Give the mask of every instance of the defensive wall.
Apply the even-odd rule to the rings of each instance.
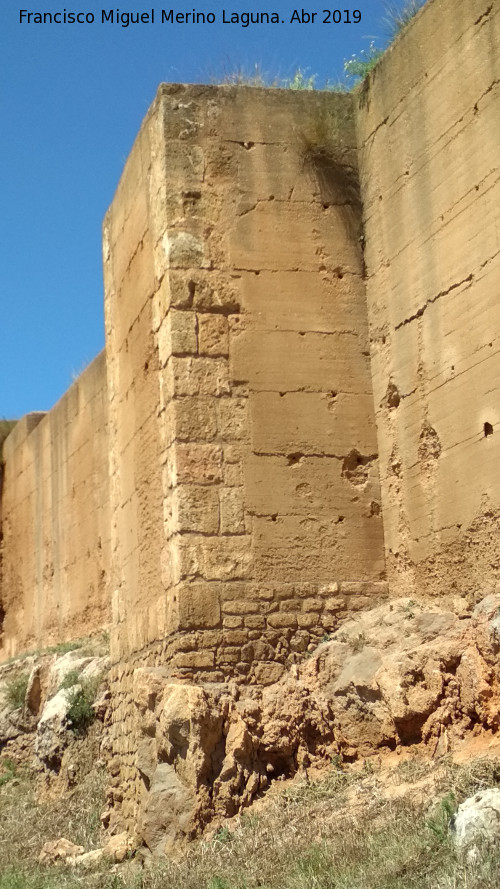
[[[158,671],[165,680],[268,684],[335,626],[342,615],[388,594],[473,595],[499,583],[500,489],[494,472],[500,455],[498,302],[499,268],[499,9],[487,0],[430,0],[354,95],[178,85],[162,85],[135,142],[104,225],[106,351],[48,415],[24,418],[4,444],[2,583],[4,653],[86,631],[107,624],[110,606],[114,726],[111,800],[133,824],[146,783],[137,738],[137,666]]]
[[[3,445],[4,470],[1,503],[2,558],[1,565],[2,649],[4,657],[88,635],[108,625],[110,617],[108,582],[110,551],[109,486],[107,425],[108,405],[105,355],[101,353],[87,368],[50,412],[29,414],[17,423]]]
[[[500,11],[496,2],[434,2],[427,4],[357,96],[357,120],[366,241],[365,252],[372,377],[374,391],[386,553],[389,584],[401,592],[439,595],[453,590],[462,595],[475,589],[492,587],[499,578],[500,487],[496,467],[500,458],[500,337],[499,146]]]

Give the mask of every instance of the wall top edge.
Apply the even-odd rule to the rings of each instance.
[[[46,420],[58,410],[68,398],[73,397],[82,385],[86,385],[94,375],[100,376],[106,371],[105,350],[102,350],[87,366],[56,403],[49,411],[36,411],[28,413],[18,420],[10,433],[5,439],[3,445],[3,459],[5,463],[37,428],[42,421]]]
[[[363,81],[355,87],[352,94],[356,109],[356,118],[361,146],[364,137],[376,130],[380,119],[385,124],[398,110],[411,94],[418,95],[422,92],[423,83],[430,83],[441,74],[446,63],[453,72],[455,58],[463,54],[464,39],[471,48],[483,27],[489,28],[492,63],[495,59],[500,17],[500,7],[489,0],[463,0],[457,4],[440,0],[427,0],[395,38]],[[435,39],[438,34],[443,35],[443,39]]]
[[[257,87],[231,84],[161,83],[140,127],[129,153],[103,221],[104,260],[106,261],[109,229],[112,225],[113,209],[120,200],[121,193],[131,187],[128,183],[135,181],[138,170],[145,173],[151,160],[151,139],[157,151],[157,135],[165,125],[167,133],[170,115],[179,116],[185,104],[194,103],[189,113],[196,113],[203,127],[214,128],[214,120],[217,110],[223,114],[225,108],[237,108],[240,115],[245,117],[251,127],[264,113],[272,114],[281,112],[287,114],[294,111],[298,121],[303,113],[312,118],[316,109],[322,114],[330,114],[338,119],[341,128],[346,122],[350,128],[354,120],[354,105],[353,94],[326,90],[297,90],[269,87]],[[198,126],[193,128],[189,136],[177,137],[192,142],[197,140]]]
[[[48,413],[44,411],[28,413],[18,420],[9,434],[5,439],[3,445],[3,458],[5,462],[28,437],[41,421]]]
[[[165,96],[173,96],[187,92],[194,96],[207,96],[212,98],[218,94],[227,95],[256,94],[260,95],[265,94],[276,96],[284,96],[293,97],[294,101],[303,96],[306,101],[312,102],[319,96],[326,96],[340,98],[345,101],[350,99],[351,94],[341,91],[316,89],[312,90],[295,90],[284,87],[270,87],[239,84],[214,84],[161,82],[158,87],[155,99]]]

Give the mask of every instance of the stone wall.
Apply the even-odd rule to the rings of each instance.
[[[170,681],[188,698],[195,682],[236,685],[268,686],[304,657],[347,614],[387,595],[386,563],[391,594],[474,594],[500,582],[497,536],[500,526],[500,497],[494,469],[500,456],[498,290],[499,11],[485,0],[430,0],[355,95],[163,84],[142,126],[104,224],[106,349],[48,416],[29,415],[6,440],[2,508],[3,654],[95,631],[107,623],[110,602],[113,716],[110,803],[130,827],[171,790],[150,718]]]
[[[108,580],[110,554],[109,545],[109,520],[106,363],[103,352],[90,365],[49,413],[30,414],[17,423],[3,445],[3,477],[0,506],[2,535],[1,554],[0,597],[2,618],[0,659],[20,652],[86,636],[106,626],[110,618]]]
[[[136,667],[148,665],[175,679],[269,683],[333,628],[346,610],[360,608],[386,592],[360,233],[361,217],[352,104],[349,97],[230,88],[162,86],[140,132],[104,225],[106,320],[110,395],[112,540],[114,744],[112,801],[133,821],[144,784],[138,762]]]
[[[213,679],[237,672],[246,677],[254,660],[276,661],[275,650],[266,659],[241,650],[256,634],[262,646],[269,628],[275,645],[278,630],[302,631],[300,646],[307,647],[310,629],[322,633],[322,608],[336,613],[342,605],[338,583],[357,582],[356,593],[370,595],[384,576],[382,536],[362,266],[355,144],[350,98],[324,95],[296,97],[291,93],[248,89],[163,86],[141,130],[105,224],[106,314],[111,415],[114,625],[112,657],[116,660],[180,632],[190,633],[192,652],[168,650],[168,662],[190,679],[195,669],[208,670]]]
[[[391,48],[357,96],[357,117],[365,224],[368,305],[387,563],[391,590],[412,594],[472,593],[492,587],[499,579],[500,488],[496,477],[500,453],[499,223],[500,67],[500,8],[486,0],[436,0],[427,4],[400,40]]]

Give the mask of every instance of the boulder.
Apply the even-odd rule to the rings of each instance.
[[[460,849],[477,852],[477,844],[498,842],[500,838],[500,788],[490,788],[478,792],[464,801],[459,807],[451,825],[452,830],[456,844]]]
[[[104,853],[103,849],[95,849],[82,854],[78,854],[67,858],[67,863],[72,866],[76,867],[80,867],[84,869],[89,869],[94,867],[100,863],[104,857]]]
[[[62,756],[70,740],[68,721],[67,717],[70,705],[70,689],[62,689],[45,703],[36,729],[35,746],[35,756],[39,766],[52,771],[59,771]]]
[[[105,845],[102,850],[103,855],[119,863],[125,860],[130,853],[134,850],[135,845],[133,839],[129,836],[127,832],[122,832],[111,837]]]
[[[64,863],[70,858],[74,858],[84,853],[84,847],[73,843],[62,837],[57,840],[46,842],[42,848],[38,859],[40,863],[47,864]]]

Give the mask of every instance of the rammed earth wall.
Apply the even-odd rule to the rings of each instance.
[[[368,307],[371,339],[371,362],[377,423],[386,552],[390,586],[401,592],[435,594],[454,591],[460,595],[494,586],[499,579],[500,491],[497,468],[500,460],[500,238],[500,108],[500,11],[498,4],[479,0],[439,2],[428,3],[357,95],[357,117],[365,223]]]
[[[49,413],[30,414],[19,421],[3,445],[4,466],[1,502],[1,561],[2,653],[4,657],[94,633],[108,624],[110,616],[109,594],[110,534],[107,420],[108,404],[105,357],[103,352],[90,365]]]
[[[354,96],[230,87],[162,85],[138,136],[104,225],[106,352],[51,413],[24,419],[4,445],[2,602],[3,654],[103,626],[110,602],[114,724],[111,800],[130,826],[146,786],[138,767],[137,718],[141,686],[133,681],[137,666],[155,669],[162,680],[271,684],[352,609],[366,607],[388,592],[397,594],[474,594],[500,582],[498,547],[500,498],[495,469],[500,455],[498,303],[499,276],[499,10],[486,0],[430,0]]]

